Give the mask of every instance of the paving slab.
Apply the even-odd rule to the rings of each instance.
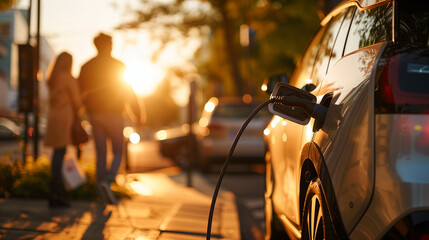
[[[115,239],[126,240],[194,240],[205,239],[209,209],[211,201],[211,197],[201,192],[172,180],[168,175],[159,173],[143,173],[124,176],[124,184],[136,191],[131,199],[120,200],[118,205],[104,205],[97,202],[83,201],[71,201],[71,208],[61,209],[50,209],[46,199],[0,199],[0,239],[10,240],[23,239],[58,240],[64,239],[71,240],[111,240]],[[237,210],[234,195],[228,192],[222,192],[216,204],[212,227],[212,239],[223,239],[240,240],[240,229]],[[199,179],[200,185],[203,180]]]

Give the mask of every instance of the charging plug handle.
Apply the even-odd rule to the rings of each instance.
[[[317,121],[322,121],[323,123],[325,119],[328,111],[327,107],[308,100],[296,97],[288,96],[279,97],[277,96],[274,101],[283,105],[291,107],[301,107],[306,113]]]

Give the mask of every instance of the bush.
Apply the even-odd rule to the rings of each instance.
[[[20,176],[19,166],[10,162],[11,161],[7,162],[2,161],[1,163],[0,161],[0,197],[7,197],[11,196],[14,188],[14,184],[17,178],[21,177]]]
[[[49,192],[49,182],[51,177],[50,172],[50,165],[45,158],[41,158],[41,159],[35,162],[28,160],[24,167],[20,161],[12,165],[17,167],[12,172],[18,173],[14,179],[12,193],[12,197],[33,198],[44,198],[48,196]]]
[[[0,157],[0,197],[33,198],[48,198],[50,189],[49,184],[51,177],[51,166],[49,160],[44,156],[38,158],[37,161],[33,161],[30,157],[27,160],[25,165],[20,161],[13,161],[7,157]],[[76,188],[67,192],[67,198],[75,200],[97,200],[95,168],[94,164],[83,167],[87,178],[87,182]],[[128,190],[123,187],[117,187],[113,189],[116,196],[120,198],[129,197],[130,195]]]

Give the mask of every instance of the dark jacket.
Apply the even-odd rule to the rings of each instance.
[[[129,101],[131,97],[136,97],[130,86],[123,80],[123,74],[125,70],[125,66],[121,61],[109,56],[102,56],[98,55],[90,60],[82,66],[79,78],[78,77],[79,83],[83,97],[83,102],[86,107],[88,113],[117,114],[121,114],[124,108],[125,102]]]

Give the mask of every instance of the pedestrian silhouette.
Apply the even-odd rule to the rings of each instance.
[[[131,88],[123,79],[123,74],[125,70],[125,65],[120,61],[112,57],[112,37],[103,33],[101,33],[94,38],[94,44],[98,52],[98,54],[83,65],[78,80],[81,90],[85,107],[92,127],[93,137],[95,143],[96,155],[96,170],[99,194],[102,199],[114,204],[118,203],[111,190],[111,183],[115,182],[116,175],[121,164],[124,147],[123,127],[123,121],[122,114],[124,110],[125,104],[129,103],[133,111],[136,118],[140,120],[140,107],[136,96]],[[110,140],[113,157],[110,167],[107,167],[107,140]]]
[[[44,138],[44,144],[54,148],[51,163],[51,172],[52,176],[50,186],[49,207],[66,207],[70,206],[65,197],[65,189],[62,176],[62,167],[67,145],[72,144],[71,133],[72,125],[74,118],[80,107],[81,103],[79,93],[79,89],[77,80],[71,74],[73,58],[68,52],[62,52],[51,64],[50,69],[47,74],[47,80],[49,91],[49,108],[47,126],[46,132]]]

